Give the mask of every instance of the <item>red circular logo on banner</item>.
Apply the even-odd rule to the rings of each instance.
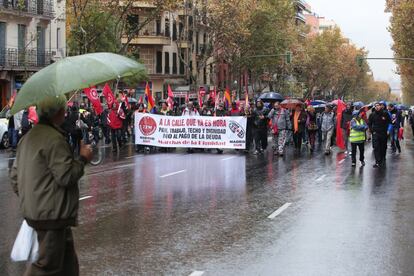
[[[146,116],[142,118],[141,119],[139,122],[139,128],[143,135],[148,136],[152,135],[155,131],[157,127],[157,125],[156,121],[152,118],[148,116]]]
[[[90,94],[93,99],[98,99],[98,94],[96,88],[92,88],[91,91],[91,93]]]

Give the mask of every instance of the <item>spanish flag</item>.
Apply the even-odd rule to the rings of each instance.
[[[152,95],[148,82],[146,83],[145,94],[145,99],[147,103],[147,109],[150,113],[152,110],[155,106],[155,102]]]
[[[231,94],[229,88],[226,88],[224,95],[224,101],[226,109],[228,109],[231,105]]]

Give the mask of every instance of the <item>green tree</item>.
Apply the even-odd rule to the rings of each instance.
[[[356,94],[366,86],[369,67],[365,59],[362,63],[362,67],[357,65],[356,58],[358,56],[366,57],[367,53],[363,48],[359,49],[343,37],[339,28],[323,32],[321,35],[308,38],[305,44],[303,52],[296,61],[296,65],[298,76],[306,85],[307,91],[303,97],[315,97],[315,96],[335,98],[339,97],[343,97],[352,99]]]
[[[390,31],[394,41],[393,48],[396,57],[409,57],[414,58],[414,16],[414,1],[402,0],[390,2],[388,7],[392,12]],[[404,102],[408,104],[414,104],[414,61],[403,61],[397,61],[398,66],[398,70],[401,75],[403,98]]]

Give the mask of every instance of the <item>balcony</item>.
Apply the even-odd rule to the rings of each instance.
[[[295,15],[296,20],[303,23],[304,24],[306,23],[306,19],[304,15],[301,13],[296,13],[296,17]]]
[[[162,33],[153,32],[145,31],[140,31],[140,33],[130,41],[131,46],[132,45],[162,45],[160,46],[166,45],[170,45],[171,43],[171,37],[167,36]],[[129,41],[127,37],[123,37],[122,39],[122,43],[125,44]]]
[[[307,5],[305,1],[301,0],[298,0],[294,1],[297,8],[301,10],[307,10]]]
[[[0,0],[0,10],[2,13],[19,16],[26,17],[38,17],[50,20],[54,18],[54,8],[52,0],[27,0],[20,2],[21,1],[5,0]]]
[[[39,52],[35,49],[28,49],[24,51],[16,48],[6,48],[4,49],[0,49],[0,69],[3,70],[26,71],[37,71],[46,66],[51,64],[51,60],[52,56],[50,52],[43,51]]]

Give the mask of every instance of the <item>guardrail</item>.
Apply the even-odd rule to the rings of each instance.
[[[32,69],[34,68],[39,69],[48,65],[51,64],[52,56],[50,52],[44,51],[37,51],[37,49],[31,49],[21,50],[14,48],[6,48],[4,49],[0,49],[0,68],[9,69],[18,69],[23,70],[28,69]]]

